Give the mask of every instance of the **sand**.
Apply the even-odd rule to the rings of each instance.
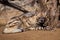
[[[39,30],[35,31],[28,31],[20,33],[8,34],[2,34],[2,28],[0,28],[0,40],[60,40],[60,29],[56,29],[56,31],[43,31]]]

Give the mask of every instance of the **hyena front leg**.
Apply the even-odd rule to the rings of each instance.
[[[21,24],[21,21],[18,18],[17,19],[16,18],[15,19],[11,19],[10,21],[7,22],[7,24],[6,24],[6,28],[4,29],[3,33],[16,33],[16,32],[22,32],[23,28],[20,27]],[[19,28],[20,27],[20,28]]]

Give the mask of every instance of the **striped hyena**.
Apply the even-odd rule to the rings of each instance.
[[[24,14],[20,16],[16,16],[11,18],[10,20],[9,20],[6,25],[6,28],[4,29],[4,31],[3,31],[4,33],[16,33],[16,32],[23,32],[23,31],[27,31],[27,30],[37,30],[40,28],[39,26],[41,26],[42,28],[46,28],[47,29],[48,27],[43,24],[44,24],[47,19],[45,17],[41,18],[41,13],[34,13],[34,14],[30,15],[31,13],[30,14]],[[42,24],[41,22],[43,22]],[[37,21],[37,20],[39,20]],[[37,24],[38,23],[38,25]],[[38,25],[40,25],[38,26]],[[27,16],[26,15],[27,15]],[[29,15],[29,16],[28,15]],[[45,20],[46,19],[46,20]],[[39,24],[40,23],[40,24]]]
[[[31,14],[27,13],[29,14],[24,14],[19,16],[15,16],[11,18],[10,19],[7,23],[5,28],[3,32],[4,33],[11,33],[22,32],[28,30],[35,30],[36,28],[37,18],[40,17],[41,14],[39,13],[29,13]],[[28,17],[28,15],[29,15],[29,16]]]

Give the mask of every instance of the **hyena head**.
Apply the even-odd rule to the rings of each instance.
[[[38,17],[38,22],[41,23],[45,23],[46,22],[46,18],[44,17],[40,17],[39,19]]]
[[[43,29],[48,25],[44,25],[47,20],[45,17],[40,17],[39,19],[38,17],[37,24],[40,29],[40,26],[42,30]]]

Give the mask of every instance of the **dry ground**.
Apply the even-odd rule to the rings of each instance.
[[[1,27],[0,29],[0,40],[60,40],[60,29],[58,29],[55,31],[38,31],[40,30],[36,31],[28,31],[20,33],[10,34],[3,34],[1,33],[2,29]]]

